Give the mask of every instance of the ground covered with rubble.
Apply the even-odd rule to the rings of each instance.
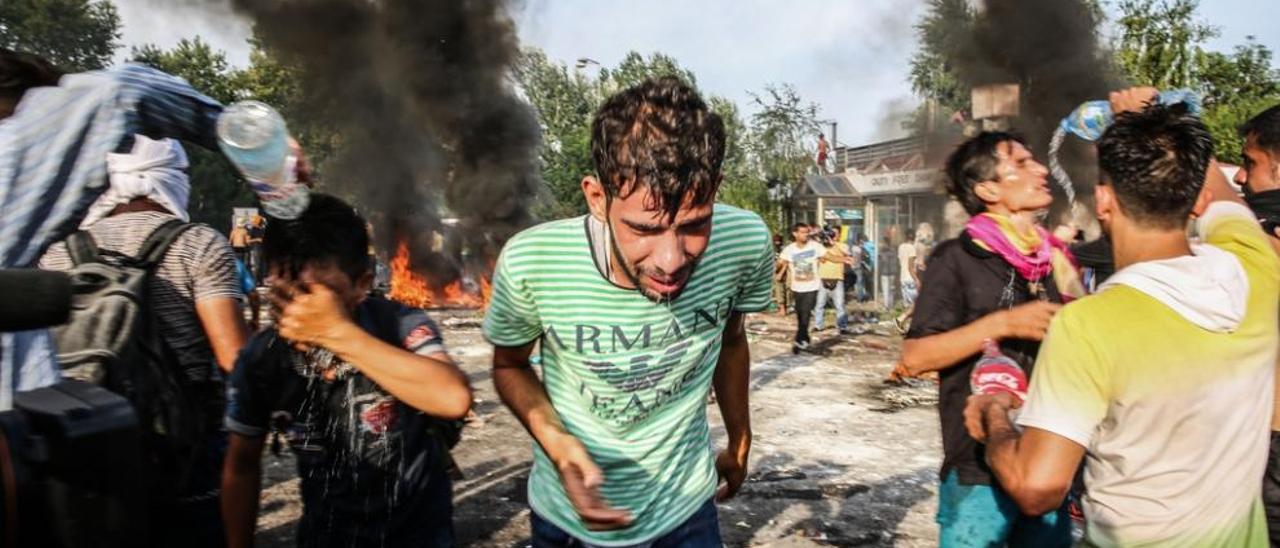
[[[816,333],[813,352],[793,356],[790,348],[793,320],[770,315],[753,315],[748,322],[753,363],[751,401],[754,438],[750,476],[738,497],[720,507],[721,526],[726,546],[936,546],[938,530],[933,522],[941,448],[936,415],[936,387],[931,381],[885,384],[901,343],[890,324],[858,324],[861,334],[838,336],[831,330]],[[465,477],[455,484],[455,528],[461,546],[527,547],[529,528],[525,489],[530,465],[530,437],[496,397],[489,375],[490,350],[481,337],[477,312],[437,312],[451,351],[470,377],[477,394],[477,420],[469,425],[454,453]],[[280,458],[267,454],[258,545],[272,547],[292,546],[292,535],[300,509],[291,458],[286,451]],[[717,408],[709,406],[716,444],[724,445]]]

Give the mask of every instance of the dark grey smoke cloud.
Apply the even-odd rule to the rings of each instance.
[[[465,256],[478,260],[493,258],[504,241],[533,220],[528,209],[540,187],[537,154],[541,132],[533,109],[515,95],[510,75],[520,49],[505,0],[322,0],[298,1],[232,0],[233,8],[253,20],[257,37],[270,52],[301,70],[307,111],[335,126],[341,139],[321,183],[353,197],[374,221],[379,249],[392,250],[399,237],[409,240],[415,269],[442,283],[457,274]],[[455,228],[442,226],[442,205],[460,219]],[[435,232],[447,234],[443,253],[431,250]]]
[[[1085,100],[1107,98],[1107,93],[1124,83],[1109,60],[1111,55],[1099,41],[1100,14],[1094,11],[1087,0],[978,0],[979,14],[974,25],[949,35],[948,61],[962,81],[975,86],[992,83],[1019,83],[1021,88],[1021,113],[1013,128],[1025,135],[1038,159],[1045,160],[1050,139],[1059,121]],[[1072,175],[1072,179],[1085,185],[1080,194],[1089,197],[1096,175],[1090,147],[1070,142],[1063,150],[1061,159]],[[1054,209],[1065,208],[1065,200],[1059,200]]]
[[[1098,18],[1086,0],[982,0],[983,8],[970,33],[953,50],[953,66],[963,78],[973,85],[1018,81],[1022,88],[1022,112],[1017,124],[1038,147],[1046,145],[1054,126],[1077,105],[1089,99],[1104,98],[1116,83],[1115,72],[1099,42]]]

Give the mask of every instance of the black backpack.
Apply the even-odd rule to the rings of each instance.
[[[156,268],[174,241],[192,225],[175,219],[158,226],[142,244],[136,257],[100,250],[89,233],[79,230],[66,240],[67,251],[74,265],[71,270],[73,300],[70,321],[54,329],[58,360],[64,376],[96,384],[128,399],[137,415],[152,483],[159,489],[177,491],[186,483],[192,459],[208,440],[209,391],[217,387],[197,387],[184,381],[175,353],[160,336],[156,316],[150,301],[150,283]]]

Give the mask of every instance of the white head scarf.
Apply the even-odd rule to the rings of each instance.
[[[187,209],[190,187],[188,176],[183,170],[189,166],[188,158],[180,143],[171,139],[153,140],[141,135],[135,135],[135,143],[130,154],[108,153],[106,158],[109,178],[109,187],[91,206],[79,228],[86,228],[107,216],[115,207],[140,197],[149,198],[185,222],[189,220]]]

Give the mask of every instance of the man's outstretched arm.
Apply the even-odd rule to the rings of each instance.
[[[947,369],[980,352],[986,340],[999,341],[1005,339],[1041,340],[1047,330],[1051,319],[1062,306],[1043,301],[1033,301],[1012,308],[991,313],[960,327],[944,332],[919,338],[904,340],[901,361],[904,372],[912,376],[931,371]]]
[[[1085,448],[1074,441],[1046,430],[1028,427],[1020,434],[1008,418],[1009,411],[1017,406],[1016,400],[1010,393],[971,396],[965,411],[966,428],[975,439],[986,444],[986,458],[1001,487],[1015,502],[1024,514],[1034,516],[1042,515],[1060,507],[1071,486],[1076,471],[1085,454]]]

